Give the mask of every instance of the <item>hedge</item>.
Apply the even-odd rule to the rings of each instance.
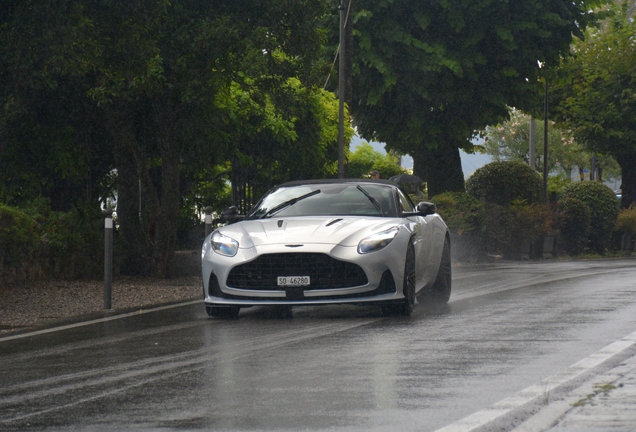
[[[466,182],[466,191],[478,199],[485,198],[487,202],[493,203],[504,206],[508,206],[513,201],[520,199],[525,200],[530,204],[541,201],[542,195],[542,181],[540,175],[533,169],[520,161],[496,161],[479,168]]]
[[[562,194],[562,199],[569,198],[575,198],[585,203],[588,207],[590,211],[590,222],[589,245],[591,249],[598,253],[604,253],[611,241],[612,233],[616,223],[619,212],[619,202],[614,192],[609,187],[602,183],[594,181],[582,181],[573,183],[565,187]]]

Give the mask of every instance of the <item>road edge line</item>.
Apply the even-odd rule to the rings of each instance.
[[[553,393],[568,392],[578,387],[589,378],[594,370],[613,361],[621,361],[625,358],[631,357],[635,353],[626,353],[631,349],[636,349],[636,331],[607,346],[563,370],[536,384],[530,386],[515,394],[449,425],[436,430],[436,432],[476,432],[494,426],[510,416],[510,428],[499,424],[497,426],[507,430],[513,429],[543,407],[549,405],[549,398]]]
[[[119,314],[101,318],[70,324],[24,333],[4,337],[0,337],[0,343],[8,341],[61,331],[81,327],[125,318],[133,316],[185,306],[203,303],[203,300],[192,300],[190,301],[182,302],[163,306],[153,307],[146,309],[141,308],[137,311]]]

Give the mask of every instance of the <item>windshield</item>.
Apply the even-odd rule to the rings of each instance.
[[[394,216],[394,207],[391,187],[382,185],[365,184],[362,189],[356,184],[314,184],[279,188],[264,197],[248,215],[248,219],[256,219],[265,217],[294,216],[347,216],[351,215],[366,216]]]

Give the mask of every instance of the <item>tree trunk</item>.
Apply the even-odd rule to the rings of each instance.
[[[115,160],[117,171],[117,214],[119,225],[119,235],[121,247],[118,258],[121,263],[120,272],[126,275],[147,275],[153,273],[151,259],[154,247],[153,220],[158,211],[159,201],[156,190],[150,178],[148,168],[146,155],[143,151],[135,131],[136,127],[134,116],[120,106],[107,106],[103,111],[107,126],[115,143]]]
[[[153,255],[153,269],[157,277],[167,277],[169,267],[174,255],[178,227],[180,204],[180,152],[177,144],[176,131],[176,119],[168,101],[157,101],[154,107],[155,116],[158,126],[160,150],[162,162],[161,177],[161,197],[156,219],[155,248]]]
[[[119,226],[119,236],[121,247],[117,261],[121,262],[120,273],[127,275],[143,275],[148,273],[148,251],[140,218],[139,195],[139,179],[136,160],[132,150],[130,140],[124,138],[127,134],[121,133],[121,128],[115,143],[115,157],[117,169],[117,218]]]
[[[122,274],[137,275],[151,274],[160,277],[167,277],[170,264],[174,255],[176,243],[180,206],[180,153],[176,137],[176,116],[173,111],[170,101],[163,99],[155,102],[153,106],[154,124],[160,157],[161,183],[153,182],[148,165],[148,158],[152,156],[146,154],[136,134],[135,116],[129,115],[122,109],[111,107],[104,110],[106,120],[115,142],[118,179],[118,203],[117,212],[122,249],[120,253]]]
[[[2,161],[3,155],[5,150],[8,145],[8,139],[1,131],[0,133],[0,164]]]
[[[454,191],[465,192],[464,178],[459,150],[459,148],[455,145],[447,143],[431,150],[423,146],[413,155],[414,163],[414,174],[421,177],[427,184],[429,198],[445,192]]]
[[[633,153],[613,155],[621,168],[621,175],[622,179],[621,190],[622,194],[621,203],[621,208],[628,208],[636,199],[636,152]]]

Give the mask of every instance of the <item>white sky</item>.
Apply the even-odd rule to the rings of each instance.
[[[492,161],[491,156],[482,154],[468,154],[460,150],[460,152],[462,163],[462,168],[465,178],[467,178],[479,168],[484,165]],[[385,143],[373,142],[368,143],[377,151],[383,154],[386,154]],[[407,155],[402,157],[402,166],[405,168],[412,169],[413,165],[413,158]],[[356,134],[352,139],[350,145],[350,150],[352,151],[364,141]]]

